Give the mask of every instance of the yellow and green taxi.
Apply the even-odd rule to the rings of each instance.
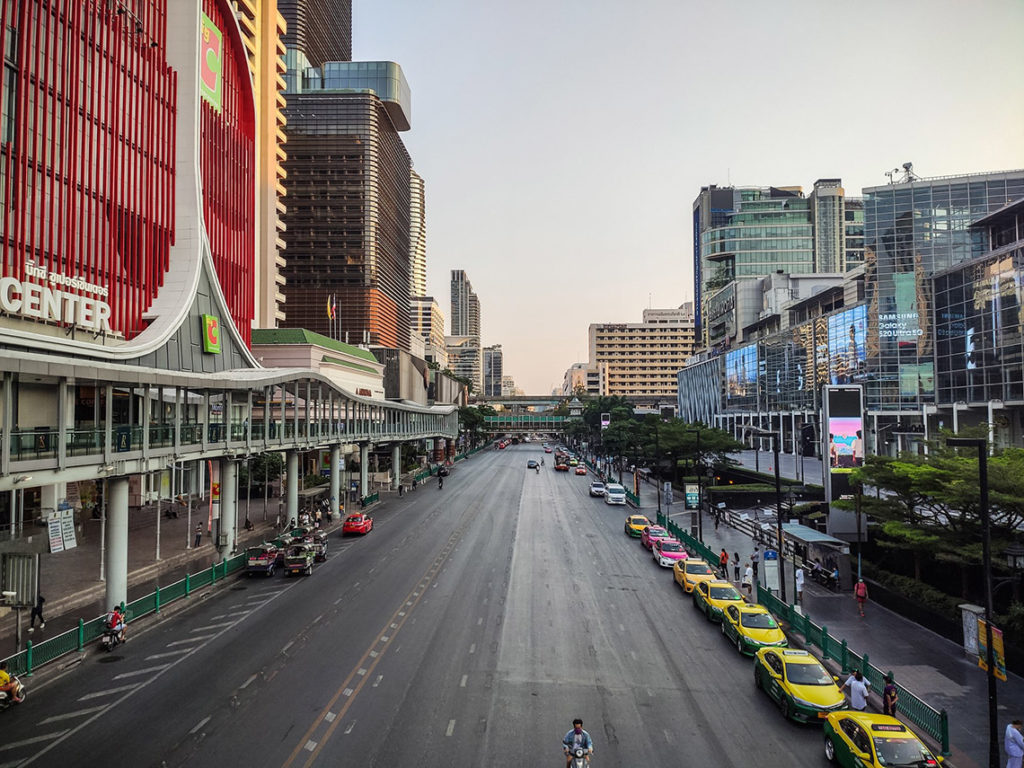
[[[718,579],[716,572],[704,561],[698,558],[690,558],[677,561],[673,567],[674,580],[683,588],[686,593],[692,593],[697,583],[704,581],[709,581]]]
[[[744,599],[732,583],[721,580],[713,580],[698,583],[692,593],[695,608],[703,612],[708,621],[716,622],[721,621],[723,612],[727,606],[744,603]]]
[[[644,529],[652,524],[649,519],[642,515],[628,515],[625,520],[624,532],[631,537],[640,538]]]
[[[762,647],[780,647],[789,645],[786,637],[778,623],[769,611],[763,605],[739,603],[728,605],[723,612],[721,628],[723,634],[733,643],[741,654],[752,655]]]
[[[837,679],[827,671],[817,658],[805,650],[785,648],[763,648],[755,653],[754,678],[755,686],[765,691],[777,704],[784,717],[803,722],[809,722],[825,718],[830,712],[847,709],[846,698],[837,684]]]
[[[828,714],[824,724],[824,746],[826,759],[844,768],[878,768],[894,766],[913,766],[917,767],[938,766],[943,758],[935,756],[913,732],[898,719],[884,715],[847,710]]]

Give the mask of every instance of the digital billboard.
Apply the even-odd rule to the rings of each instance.
[[[856,534],[856,516],[853,511],[834,507],[833,502],[848,496],[851,492],[850,473],[864,463],[864,440],[863,388],[859,385],[833,386],[828,385],[823,388],[823,422],[826,426],[825,442],[828,458],[828,479],[826,491],[829,510],[827,533],[840,538]]]

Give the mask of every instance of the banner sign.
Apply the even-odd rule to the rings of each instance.
[[[200,63],[199,67],[201,96],[216,112],[220,113],[222,109],[222,77],[224,57],[223,40],[222,34],[211,19],[203,12],[201,21]]]

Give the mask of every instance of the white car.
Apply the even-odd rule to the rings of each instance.
[[[613,483],[606,484],[604,498],[606,504],[621,505],[626,505],[626,495],[625,488],[621,485]]]
[[[593,497],[604,497],[606,490],[605,484],[599,481],[595,481],[590,484],[589,495]]]

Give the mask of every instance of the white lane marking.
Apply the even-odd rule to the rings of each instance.
[[[378,687],[383,678],[383,674],[379,674],[376,679],[372,685],[372,687]]]
[[[357,721],[353,720],[344,731],[344,734],[350,734],[352,731],[356,722]]]
[[[310,740],[305,744],[304,748],[308,751],[313,752],[317,746],[317,742]]]
[[[380,637],[380,641],[386,643],[390,640],[389,636],[384,635]]]
[[[189,735],[194,735],[201,729],[210,721],[212,716],[208,716],[200,721],[189,731]]]
[[[357,674],[361,676],[365,676],[367,674],[368,670],[364,668],[361,668],[357,670]]]
[[[445,735],[448,737],[452,736],[454,731],[456,720],[451,719],[448,724]]]
[[[250,609],[240,610],[211,617],[211,620],[216,621],[242,615],[246,615],[250,612]]]
[[[212,635],[198,636],[194,637],[172,642],[166,644],[166,647],[172,647],[180,645],[189,644],[204,641],[215,636],[211,634]]]
[[[400,611],[398,614],[398,616],[403,617],[406,615],[405,611]]]
[[[315,624],[317,623],[323,618],[323,614],[322,614],[318,616],[317,616],[312,623]]]
[[[118,687],[101,691],[95,692],[79,697],[78,701],[84,701],[130,690],[139,686],[138,682],[132,684]]]
[[[336,605],[340,603],[344,598],[344,596],[340,597],[334,601],[334,605]]]
[[[470,646],[469,651],[470,655],[475,653],[476,646],[475,642]]]
[[[630,653],[631,657],[635,660],[638,658],[636,652],[631,650]]]
[[[375,658],[380,654],[376,651],[371,651],[369,655],[370,655],[371,658]]]
[[[107,705],[98,706],[59,715],[49,717],[38,723],[42,725],[82,716],[105,709]]]
[[[324,719],[328,722],[333,722],[336,717],[335,713],[330,711],[325,714]]]
[[[160,671],[166,668],[169,664],[164,664],[152,667],[116,675],[113,679],[116,680],[148,674]]]
[[[663,729],[664,738],[668,744],[672,744],[673,741],[670,733],[667,729]]]
[[[479,626],[483,623],[483,619],[481,616],[479,619],[478,617],[477,625]]]
[[[465,688],[467,683],[468,675],[463,675],[460,681],[460,686],[461,688]]]
[[[146,656],[144,660],[152,660],[184,654],[191,652],[191,648],[185,648],[172,651]]]
[[[354,689],[350,688],[346,688],[343,692],[343,696],[350,697],[354,693]]]
[[[618,626],[619,627],[619,631],[621,632],[625,631],[625,629],[624,625],[620,623]]]
[[[280,652],[281,653],[286,653],[290,647],[294,644],[294,641],[291,641],[283,647]]]
[[[4,751],[17,748],[39,742],[52,740],[65,735],[68,731],[65,730],[39,736],[15,742],[0,745],[0,751]]]
[[[486,605],[488,602],[488,598],[485,597],[483,600],[483,604]]]
[[[236,621],[231,621],[227,622],[223,622],[218,624],[213,624],[200,627],[190,630],[190,633],[200,632],[227,627],[232,625],[236,623]]]
[[[240,690],[244,689],[257,679],[258,675],[253,673],[239,688]]]

